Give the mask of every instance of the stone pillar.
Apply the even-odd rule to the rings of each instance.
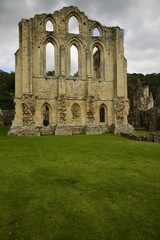
[[[30,127],[30,126],[34,125],[34,121],[35,107],[35,97],[31,94],[23,94],[22,99],[22,104],[23,120],[23,125],[26,126]]]
[[[63,46],[61,46],[60,51],[60,71],[61,75],[66,75],[65,72],[66,68],[65,70],[65,47]]]
[[[99,125],[95,124],[95,104],[94,100],[95,102],[94,96],[90,96],[92,95],[88,96],[86,104],[87,104],[87,109],[86,118],[87,116],[86,123],[86,133],[87,135],[96,134],[102,134],[102,131]]]
[[[9,130],[8,135],[26,136],[32,136],[32,135],[36,136],[40,136],[40,132],[39,129],[36,128],[34,120],[35,108],[35,97],[31,94],[23,94],[22,99],[22,125],[18,126],[14,125],[10,128],[10,132]]]
[[[66,82],[65,77],[64,75],[59,75],[58,78],[58,96],[61,97],[59,96],[64,96],[65,94],[65,80]]]
[[[24,93],[32,93],[32,48],[31,31],[31,24],[29,20],[23,19],[21,23],[22,25],[22,31],[20,34],[22,35],[20,36],[22,39],[21,50],[22,68],[22,80],[23,84],[22,88]]]
[[[114,133],[117,134],[125,133],[129,134],[133,134],[134,132],[134,128],[130,125],[128,124],[127,117],[128,106],[127,106],[125,97],[123,96],[119,96],[114,99],[114,106],[115,120]]]
[[[55,135],[72,135],[72,131],[70,127],[66,125],[66,121],[67,107],[67,100],[65,96],[66,95],[61,95],[60,97],[59,95],[58,102],[58,123],[55,131]]]
[[[87,63],[86,61],[87,66],[86,70],[87,68],[87,77],[90,78],[91,78],[91,54],[89,49],[87,49],[86,51],[86,55]]]

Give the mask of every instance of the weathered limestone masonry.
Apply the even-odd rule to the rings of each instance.
[[[99,134],[113,130],[115,134],[132,132],[133,128],[128,124],[127,117],[129,108],[129,104],[127,96],[127,74],[126,70],[127,66],[126,60],[124,57],[124,48],[123,44],[124,38],[124,31],[118,27],[108,27],[102,26],[99,22],[88,19],[87,16],[76,7],[70,6],[50,14],[45,13],[37,15],[30,19],[22,19],[19,25],[19,48],[15,55],[16,57],[16,90],[15,95],[16,115],[8,135],[42,135],[46,134],[69,135],[76,133]],[[54,71],[52,76],[47,76],[46,61],[46,47],[48,43],[52,43],[54,50]],[[75,46],[78,52],[78,70],[73,76],[71,73],[71,46]],[[72,17],[77,18],[79,29],[79,33],[71,33],[69,30],[69,22]],[[54,27],[49,31],[46,27],[49,22]]]

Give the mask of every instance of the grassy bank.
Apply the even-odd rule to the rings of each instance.
[[[117,136],[109,134],[96,136],[87,136],[83,135],[65,136],[21,137],[6,137],[7,127],[0,127],[0,235],[0,239],[5,240],[107,240],[131,240],[135,239],[156,240],[160,239],[160,144],[133,141]]]

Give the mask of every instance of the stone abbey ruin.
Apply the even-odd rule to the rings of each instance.
[[[50,14],[45,13],[36,15],[30,19],[22,19],[19,25],[19,48],[15,54],[16,60],[16,80],[15,103],[15,117],[8,135],[44,135],[48,134],[63,135],[69,135],[77,133],[94,134],[99,134],[111,131],[117,134],[128,132],[132,132],[133,128],[128,123],[127,117],[129,110],[129,103],[127,95],[127,63],[124,54],[124,31],[118,27],[109,27],[103,26],[98,22],[90,19],[76,7],[70,6]],[[47,68],[47,45],[51,43],[53,50],[53,58],[51,61],[53,64],[53,70],[48,75]],[[78,61],[76,72],[72,73],[72,61],[73,56],[71,52],[72,47],[76,48]],[[70,22],[72,18],[76,19],[78,27],[78,32],[70,32]],[[46,29],[49,23],[51,25],[50,29]]]

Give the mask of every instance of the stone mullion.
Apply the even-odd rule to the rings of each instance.
[[[33,57],[32,42],[32,22],[31,20],[29,27],[29,37],[28,42],[29,40],[28,47],[28,56],[29,54],[28,58],[29,72],[28,71],[29,83],[29,93],[33,94],[31,93],[33,92],[32,77],[33,73],[32,69],[33,63],[32,65]]]
[[[23,90],[21,90],[25,93],[29,93],[30,91],[30,82],[29,78],[30,74],[30,63],[29,59],[30,55],[30,48],[29,43],[30,45],[30,36],[29,25],[28,21],[24,20],[22,20],[22,76]]]
[[[59,55],[60,61],[60,74],[63,75],[67,75],[65,74],[66,70],[65,68],[66,60],[66,55],[65,48],[66,47],[62,46],[60,48],[60,57]]]
[[[90,48],[86,49],[86,56],[87,62],[86,60],[87,68],[87,77],[90,78],[92,74],[91,73],[91,68],[92,70],[91,65],[92,61],[91,57],[92,58],[90,49],[88,49]]]

